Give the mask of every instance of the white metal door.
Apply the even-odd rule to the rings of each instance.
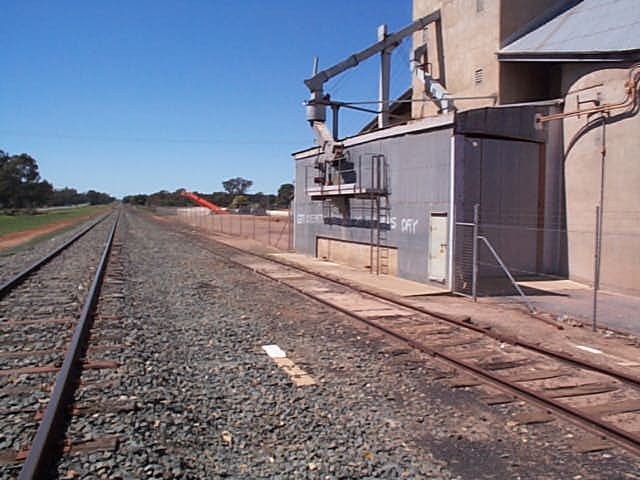
[[[448,236],[447,230],[448,226],[447,213],[430,213],[430,228],[428,256],[428,271],[429,279],[444,283],[446,282],[447,262]]]

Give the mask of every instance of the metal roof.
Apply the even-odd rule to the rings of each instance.
[[[640,0],[582,0],[581,2],[558,15],[544,24],[507,45],[498,52],[498,57],[502,60],[525,60],[548,59],[563,60],[599,58],[603,60],[615,60],[633,51],[640,50]]]

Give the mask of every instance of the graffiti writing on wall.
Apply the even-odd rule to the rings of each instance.
[[[415,234],[416,232],[416,228],[419,222],[419,220],[418,219],[408,218],[402,218],[401,221],[401,231],[404,233]]]
[[[372,223],[371,219],[361,219],[364,221],[360,223],[355,222],[349,225],[343,221],[339,222],[331,222],[332,219],[325,219],[322,214],[298,214],[296,217],[296,224],[321,224],[325,223],[332,224],[337,224],[345,226],[351,226],[371,228],[372,227]],[[393,230],[399,229],[401,233],[412,235],[416,234],[419,219],[409,218],[404,218],[390,217],[389,222],[388,229]],[[329,220],[328,222],[324,220]]]
[[[402,218],[398,221],[397,217],[390,217],[390,229],[395,230],[398,226],[399,222],[401,232],[413,235],[416,234],[417,225],[419,224],[419,220],[411,218]]]
[[[322,214],[298,214],[296,217],[296,224],[320,224],[324,223],[323,216]]]

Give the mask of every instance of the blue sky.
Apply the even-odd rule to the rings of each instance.
[[[302,80],[310,76],[314,54],[319,56],[322,69],[375,42],[377,26],[386,22],[392,32],[411,22],[411,0],[326,0],[319,2],[299,0],[149,0],[67,1],[3,0],[0,36],[0,148],[10,153],[30,153],[39,163],[41,176],[59,188],[67,186],[83,191],[92,189],[118,196],[184,188],[205,192],[222,190],[221,181],[238,175],[254,181],[251,192],[275,193],[279,185],[293,180],[292,152],[312,145],[313,135],[304,117],[303,101],[309,96]],[[376,100],[379,58],[375,57],[330,82],[327,89],[334,99],[348,101]],[[408,62],[410,46],[407,41],[394,52],[392,64],[392,93],[397,95],[409,86]],[[352,134],[371,117],[360,114],[344,115],[341,134]]]

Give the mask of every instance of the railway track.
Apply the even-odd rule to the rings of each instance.
[[[483,398],[488,404],[504,404],[524,400],[527,406],[517,422],[525,425],[548,422],[560,417],[590,432],[576,447],[580,451],[589,452],[619,446],[636,455],[640,454],[640,377],[629,371],[639,365],[629,365],[624,369],[582,360],[566,353],[545,348],[541,343],[533,343],[485,330],[473,324],[469,318],[455,318],[430,311],[405,299],[367,290],[274,257],[249,252],[217,241],[215,247],[205,246],[211,253],[285,285],[417,350],[439,359],[454,367],[455,373],[447,380],[453,388],[466,387],[484,389]],[[193,237],[193,231],[182,231]]]
[[[75,390],[81,382],[83,372],[118,367],[112,362],[88,357],[87,351],[91,328],[96,318],[101,291],[112,252],[120,214],[104,216],[81,231],[63,245],[8,280],[0,288],[0,329],[3,335],[0,344],[0,477],[27,479],[53,476],[54,467],[60,456],[73,449],[74,441],[70,438],[65,439],[65,430],[79,410],[73,405]]]

